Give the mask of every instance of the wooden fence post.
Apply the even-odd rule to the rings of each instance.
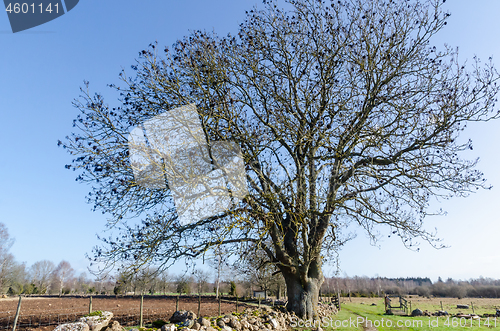
[[[200,315],[201,309],[201,294],[199,294],[198,301],[198,317],[201,317],[201,313]]]
[[[89,314],[93,313],[92,312],[92,296],[90,296],[89,305]]]
[[[139,328],[142,328],[143,326],[143,295],[141,295],[140,308],[140,315]]]
[[[218,308],[218,316],[221,316],[221,295],[219,295]]]
[[[23,297],[19,296],[19,300],[17,309],[14,321],[13,330],[14,331],[16,330],[18,318],[19,316],[21,304],[21,300],[22,298]]]

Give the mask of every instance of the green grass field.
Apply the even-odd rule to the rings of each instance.
[[[338,315],[332,317],[332,321],[328,323],[330,327],[323,327],[324,331],[337,330],[371,330],[387,331],[394,330],[433,330],[437,331],[446,330],[500,330],[500,318],[482,318],[479,320],[474,320],[462,318],[444,317],[414,317],[394,315],[385,315],[383,299],[377,298],[356,298],[351,302],[344,302],[341,310]],[[434,312],[441,309],[441,301],[445,310],[447,310],[450,314],[463,313],[467,314],[472,313],[472,308],[467,310],[456,309],[456,304],[474,304],[474,310],[476,314],[495,313],[495,307],[500,306],[500,299],[455,299],[451,298],[441,299],[411,298],[407,299],[412,302],[412,309],[417,308]],[[373,302],[377,306],[371,306]]]

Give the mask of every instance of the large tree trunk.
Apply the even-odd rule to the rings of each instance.
[[[309,268],[307,275],[299,272],[284,272],[283,275],[286,283],[288,300],[287,309],[290,312],[294,312],[298,318],[310,320],[311,319],[318,319],[317,311],[319,291],[324,280],[324,278],[321,270],[321,266],[313,263]]]

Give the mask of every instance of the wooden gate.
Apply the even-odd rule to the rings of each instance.
[[[338,310],[339,312],[341,309],[340,298],[340,294],[337,294],[332,297],[332,300],[334,304]]]
[[[406,299],[401,296],[386,296],[385,299],[385,309],[387,314],[392,314],[401,315],[403,314],[408,315],[409,311],[408,310],[408,303]]]

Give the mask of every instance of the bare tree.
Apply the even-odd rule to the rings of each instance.
[[[107,273],[103,274],[101,274],[93,282],[96,293],[101,294],[109,294],[114,292],[114,290],[116,283],[116,278],[111,275]]]
[[[116,282],[114,288],[114,293],[117,294],[123,294],[131,291],[132,289],[132,277],[133,276],[128,273],[124,272],[120,272],[116,277]]]
[[[276,265],[269,262],[266,253],[255,246],[250,245],[234,264],[233,266],[239,274],[245,275],[247,280],[253,285],[256,286],[265,291],[266,298],[270,291],[275,290],[277,297],[281,296],[281,287],[284,287],[283,278]]]
[[[212,251],[212,256],[210,256],[210,264],[215,270],[215,294],[217,299],[221,292],[221,283],[225,274],[225,270],[228,270],[229,262],[228,264],[228,259],[230,255],[229,251],[224,247],[220,246],[216,246]]]
[[[195,283],[196,283],[196,289],[199,295],[201,295],[205,292],[207,291],[209,277],[210,277],[209,273],[203,270],[199,269],[196,269],[193,274]]]
[[[4,292],[4,290],[8,284],[8,280],[16,263],[14,257],[9,251],[12,246],[15,240],[9,236],[8,230],[4,224],[0,222],[0,291]]]
[[[55,266],[53,262],[48,260],[41,260],[43,261],[38,261],[33,264],[30,268],[30,273],[32,281],[37,287],[39,294],[44,294],[48,291],[48,287],[50,283],[50,279],[51,275],[55,269]]]
[[[155,293],[158,285],[156,277],[158,272],[152,268],[143,268],[135,273],[133,280],[134,280],[134,292],[138,291],[140,294],[144,294],[148,291],[151,295]]]
[[[184,293],[189,294],[191,293],[191,289],[192,279],[185,274],[180,274],[175,277],[176,292],[180,295]]]
[[[438,49],[430,44],[433,38],[446,24],[448,13],[442,12],[442,0],[383,1],[350,0],[346,1],[288,0],[290,11],[281,10],[274,1],[266,1],[265,10],[251,10],[236,36],[220,37],[200,30],[178,42],[161,57],[157,44],[151,44],[132,68],[134,77],[121,73],[124,86],[115,86],[122,96],[120,107],[110,108],[101,95],[92,95],[86,86],[75,105],[82,112],[74,122],[79,131],[62,144],[76,157],[69,168],[81,170],[77,180],[94,183],[95,189],[89,197],[96,208],[111,215],[110,225],[125,223],[123,235],[117,239],[105,239],[103,248],[96,250],[96,259],[110,264],[127,259],[134,267],[154,263],[164,268],[180,257],[200,257],[215,246],[253,243],[266,252],[268,259],[282,273],[287,285],[288,309],[303,318],[315,318],[319,289],[324,279],[322,271],[323,258],[343,245],[342,228],[352,223],[359,225],[374,241],[378,239],[379,224],[399,236],[406,247],[414,248],[416,237],[439,247],[436,237],[422,226],[425,217],[436,212],[427,210],[432,197],[464,196],[487,186],[474,161],[461,159],[458,154],[473,147],[459,135],[469,122],[485,121],[499,117],[494,105],[499,89],[498,74],[490,60],[482,64],[477,58],[469,68],[458,61],[457,51],[446,46]],[[162,112],[195,103],[210,151],[220,142],[231,141],[240,146],[245,164],[249,193],[243,201],[224,213],[188,224],[179,223],[169,188],[149,188],[138,185],[128,158],[128,132]],[[135,216],[143,218],[143,225],[127,226],[125,218]]]
[[[79,276],[75,279],[75,292],[77,292],[81,294],[86,294],[89,288],[90,281],[87,276],[86,272],[81,272]]]
[[[170,279],[169,275],[167,271],[161,271],[159,275],[159,286],[163,294],[170,292],[170,286],[169,279]]]
[[[54,270],[52,274],[54,280],[57,287],[57,290],[60,296],[63,294],[63,288],[66,282],[72,278],[74,274],[74,269],[73,269],[68,261],[62,260],[57,266]]]
[[[8,272],[7,282],[4,284],[8,285],[8,293],[12,295],[13,294],[17,295],[23,293],[25,289],[25,286],[30,290],[26,283],[27,283],[28,279],[28,275],[25,263],[19,263],[12,259],[9,265]]]

